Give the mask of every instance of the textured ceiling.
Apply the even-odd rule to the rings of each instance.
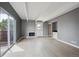
[[[47,21],[61,15],[70,11],[78,7],[79,5],[79,3],[77,2],[10,2],[10,3],[20,17],[25,20],[36,20]]]

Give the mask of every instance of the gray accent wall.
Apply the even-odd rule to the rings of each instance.
[[[27,20],[22,20],[22,36],[23,36],[27,35]]]
[[[31,20],[27,21],[27,36],[29,36],[29,32],[35,32],[35,21],[34,20]]]
[[[27,20],[29,21],[25,20],[22,20],[22,35],[27,36],[29,35],[29,32],[35,32],[35,21],[33,20]]]
[[[44,22],[43,25],[43,34],[44,36],[48,36],[48,22]]]
[[[65,14],[58,17],[53,20],[57,20],[58,24],[57,23],[58,30],[57,28],[58,32],[58,39],[64,41],[68,42],[69,43],[74,44],[78,46],[79,46],[79,8],[78,8],[74,10]]]
[[[16,20],[16,38],[18,39],[21,35],[21,19],[16,12],[9,3],[10,2],[0,2],[0,7],[2,7],[4,9],[13,16]]]

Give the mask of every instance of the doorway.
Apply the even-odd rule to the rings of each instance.
[[[50,24],[48,24],[48,36],[51,37],[52,35],[52,25]]]
[[[52,26],[53,38],[57,39],[57,33],[58,35],[57,26],[57,22],[58,21],[54,22],[53,21]]]

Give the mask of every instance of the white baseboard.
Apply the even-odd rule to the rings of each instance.
[[[56,39],[56,40],[69,45],[79,49],[79,46],[75,45],[76,44],[69,43],[65,41],[58,39]]]
[[[26,38],[36,38],[36,36],[26,36]]]

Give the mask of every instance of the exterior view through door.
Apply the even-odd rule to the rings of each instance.
[[[4,55],[8,50],[16,41],[16,22],[14,18],[6,11],[4,11],[6,10],[0,7],[0,52],[1,50],[0,56]]]

